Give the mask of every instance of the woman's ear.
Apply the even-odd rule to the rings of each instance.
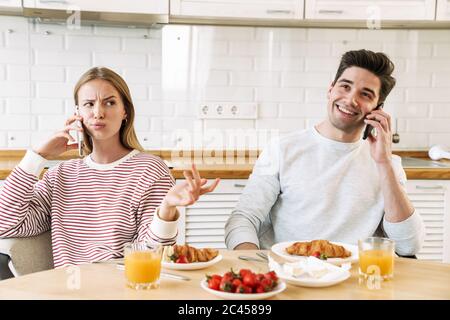
[[[122,123],[121,126],[125,126],[127,124],[128,120],[127,114],[125,112],[124,115],[122,119]]]

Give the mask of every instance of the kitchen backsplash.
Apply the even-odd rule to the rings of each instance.
[[[397,85],[387,100],[385,109],[394,119],[393,128],[398,130],[401,142],[394,145],[394,149],[426,149],[435,144],[450,145],[450,30],[390,30],[235,27],[172,25],[156,29],[101,27],[83,26],[77,30],[70,30],[64,25],[40,24],[22,17],[0,16],[0,149],[24,149],[35,145],[62,127],[67,116],[74,112],[72,93],[74,85],[82,73],[92,66],[107,66],[121,74],[130,86],[136,109],[136,127],[140,141],[146,149],[197,148],[262,148],[271,137],[312,126],[326,116],[326,91],[334,75],[341,55],[347,50],[364,48],[387,53],[396,64]],[[257,105],[257,114],[239,119],[203,119],[199,116],[204,105],[215,112],[219,102],[234,104],[245,111],[246,106]]]

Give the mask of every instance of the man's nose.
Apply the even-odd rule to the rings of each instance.
[[[350,92],[348,96],[348,102],[354,107],[358,107],[358,103],[357,94],[354,92]]]

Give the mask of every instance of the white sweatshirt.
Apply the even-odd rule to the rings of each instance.
[[[323,239],[353,244],[357,244],[358,239],[376,235],[385,235],[396,241],[396,252],[401,255],[412,255],[419,251],[423,241],[424,231],[423,223],[418,213],[414,212],[411,216],[402,222],[390,223],[384,219],[384,199],[381,191],[380,180],[375,163],[371,156],[369,143],[363,140],[353,143],[343,143],[328,139],[319,134],[315,128],[293,133],[271,142],[259,157],[237,206],[233,211],[225,227],[225,238],[227,246],[231,249],[244,242],[253,243],[266,250],[273,244],[285,241]],[[401,158],[393,154],[392,163],[399,182],[404,188],[406,181],[406,175],[401,165]]]

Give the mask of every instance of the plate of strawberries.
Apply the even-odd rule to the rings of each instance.
[[[242,269],[237,272],[231,270],[223,275],[213,274],[215,275],[207,275],[206,279],[202,280],[200,284],[203,289],[210,293],[223,299],[238,300],[258,300],[267,299],[280,293],[286,289],[286,284],[278,279],[276,272],[272,271],[265,273],[255,273],[248,269]]]

